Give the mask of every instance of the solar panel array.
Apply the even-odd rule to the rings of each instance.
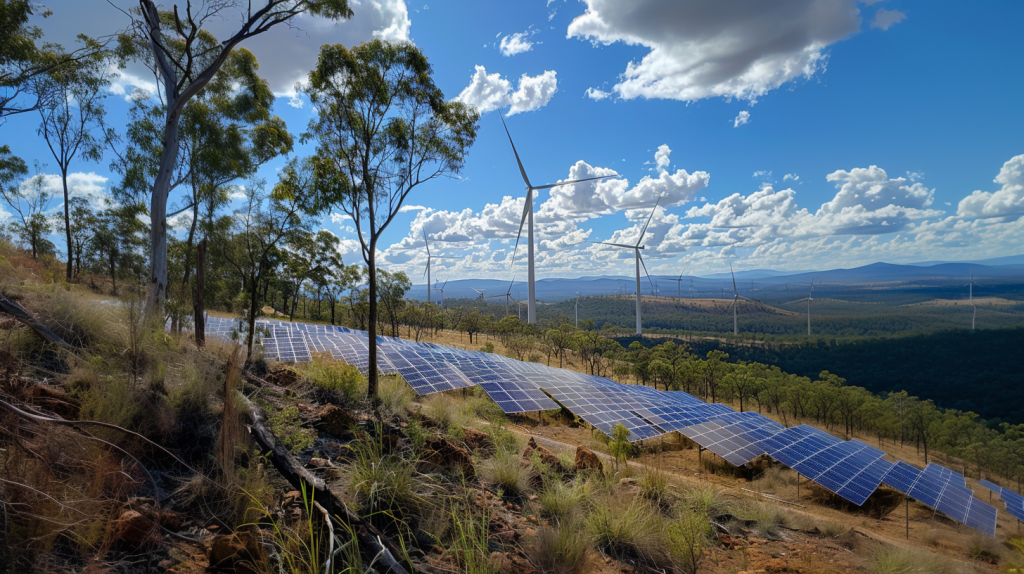
[[[997,510],[974,497],[961,474],[931,463],[923,471],[902,461],[894,463],[885,460],[883,451],[856,440],[845,441],[806,424],[788,428],[756,412],[737,412],[724,405],[704,402],[683,391],[662,391],[644,386],[620,384],[609,379],[487,353],[379,336],[374,343],[377,350],[377,368],[383,374],[398,374],[420,395],[478,385],[506,414],[564,408],[610,436],[615,425],[622,424],[630,431],[629,441],[652,438],[675,430],[738,467],[766,454],[854,504],[862,505],[882,482],[964,524],[994,536]],[[295,362],[311,361],[313,353],[328,353],[365,373],[369,371],[370,342],[366,332],[335,326],[263,320],[257,321],[257,337],[267,358]],[[209,336],[243,339],[247,326],[238,320],[208,317],[205,330]],[[984,485],[1000,493],[1011,515],[1024,518],[1024,497],[983,480]]]
[[[997,493],[1006,506],[1007,512],[1019,520],[1024,520],[1024,497],[1014,491],[999,486],[987,480],[981,479],[979,483],[989,489]]]
[[[954,471],[933,463],[928,464],[924,470],[920,470],[902,461],[897,463],[881,480],[906,495],[942,513],[956,521],[995,537],[997,509],[975,497],[973,491],[967,488],[966,479]]]

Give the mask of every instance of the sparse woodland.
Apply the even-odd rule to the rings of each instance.
[[[863,509],[849,509],[808,484],[799,503],[788,500],[801,478],[764,457],[739,470],[705,458],[681,437],[630,445],[622,425],[608,438],[565,411],[507,416],[477,388],[418,398],[400,377],[366,374],[324,355],[294,366],[265,360],[254,336],[258,317],[324,322],[382,334],[461,345],[700,397],[763,413],[787,424],[811,423],[842,437],[857,437],[943,463],[973,478],[986,477],[1019,489],[1024,478],[1024,424],[989,424],[971,412],[938,409],[925,392],[871,393],[826,370],[810,378],[713,350],[697,355],[687,344],[621,345],[591,322],[572,327],[564,314],[530,326],[501,308],[459,301],[437,306],[409,300],[410,277],[376,268],[377,241],[413,190],[429,180],[457,175],[476,136],[479,114],[440,93],[425,55],[413,44],[376,40],[354,47],[326,44],[306,90],[318,116],[309,126],[288,126],[272,112],[275,98],[244,42],[259,42],[261,33],[305,15],[345,21],[360,5],[342,0],[271,0],[243,15],[233,35],[217,39],[203,25],[231,2],[163,12],[150,0],[124,14],[125,30],[113,39],[82,38],[75,50],[46,43],[28,19],[38,7],[24,0],[0,0],[0,117],[36,113],[53,158],[20,158],[14,145],[0,145],[0,203],[11,216],[0,230],[0,538],[0,574],[59,572],[312,574],[555,572],[989,572],[1022,567],[1024,544],[1004,523],[998,541],[960,536],[949,522],[914,508],[914,541],[900,543],[899,494],[883,487]],[[109,126],[103,104],[111,67],[146,65],[159,88],[156,98],[136,94],[127,125]],[[68,165],[104,161],[120,177],[110,197],[81,197],[68,189]],[[359,231],[360,262],[341,260],[338,238],[315,224],[332,209],[346,214]],[[204,311],[245,318],[249,326],[237,341],[202,337]],[[61,171],[63,195],[44,186],[42,163],[52,160]],[[289,156],[275,182],[257,178],[259,166]],[[296,139],[315,143],[315,156],[291,158]]]

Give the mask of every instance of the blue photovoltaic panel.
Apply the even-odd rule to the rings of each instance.
[[[1004,502],[1007,512],[1019,520],[1024,520],[1024,497],[1014,491],[999,486],[987,480],[982,479],[978,482],[983,486],[999,494],[1000,499]]]
[[[898,461],[887,474],[883,476],[883,482],[905,495],[909,494],[914,484],[920,476],[923,471],[903,461]]]
[[[861,471],[854,474],[836,493],[846,499],[858,505],[862,505],[880,485],[883,477],[895,464],[878,457]]]
[[[983,532],[995,538],[998,514],[996,508],[973,497],[965,519],[963,522],[967,526]]]
[[[766,452],[760,441],[785,428],[757,413],[747,411],[743,413],[734,412],[718,416],[699,424],[683,427],[680,432],[704,448],[713,452],[732,464],[739,467]]]

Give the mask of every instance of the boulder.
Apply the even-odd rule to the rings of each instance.
[[[603,472],[603,465],[599,457],[592,451],[582,446],[578,446],[575,457],[574,468],[578,471],[592,471]]]
[[[109,531],[112,543],[139,546],[158,543],[161,538],[157,525],[150,518],[135,510],[125,510],[111,523]]]
[[[490,436],[486,433],[470,427],[462,427],[467,447],[472,450],[477,451],[490,451],[494,449],[494,444]]]
[[[466,449],[456,445],[439,435],[434,435],[427,439],[425,446],[426,453],[425,460],[433,465],[459,471],[469,480],[475,479],[475,469],[472,459],[472,454]]]
[[[561,474],[566,474],[568,471],[563,466],[558,458],[553,452],[537,443],[534,437],[531,437],[526,448],[523,452],[522,459],[530,460],[537,456],[541,462],[546,465],[555,472]]]
[[[334,435],[343,435],[348,433],[351,429],[357,425],[359,421],[355,416],[341,408],[334,405],[327,405],[322,408],[317,415],[318,419],[314,426],[316,430]]]

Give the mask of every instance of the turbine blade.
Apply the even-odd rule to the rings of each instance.
[[[548,189],[560,186],[603,179],[622,177],[618,174],[613,174],[615,175],[600,176],[575,180],[571,180],[561,181],[557,183],[534,187],[535,190]]]
[[[423,236],[428,257],[430,256],[429,246],[426,235],[424,230],[420,230],[423,231]]]
[[[503,118],[503,116],[499,109],[499,116],[501,119],[502,123],[507,135],[517,161],[518,166],[524,181],[527,187],[530,188],[532,187],[529,180],[511,137]]]
[[[732,281],[734,289],[734,294],[738,295],[738,292],[734,273],[731,262],[730,265],[730,270],[732,277]]]
[[[532,199],[532,189],[528,189],[527,197],[524,203],[524,208],[519,229],[517,235],[517,237],[512,256],[511,265],[514,265],[514,261],[517,250],[518,244],[520,240],[523,227],[527,219]]]
[[[633,245],[619,244],[607,242],[592,242],[597,244],[613,246],[627,248],[632,249],[636,249],[637,247]]]
[[[637,249],[636,254],[652,287],[652,291],[654,288],[654,284],[647,270],[643,259],[641,254]]]
[[[656,211],[657,206],[660,202],[660,197],[659,197],[651,213],[647,222],[643,228],[641,232],[640,236],[637,242],[636,246],[639,247],[642,241],[648,227]]]

